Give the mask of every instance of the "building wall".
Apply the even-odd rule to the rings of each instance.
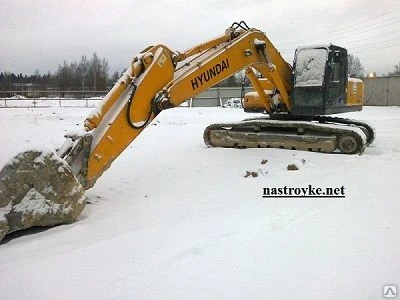
[[[387,77],[367,78],[363,79],[365,86],[364,105],[379,106],[400,106],[400,76],[398,77]]]

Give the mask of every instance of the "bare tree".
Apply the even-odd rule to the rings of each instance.
[[[64,60],[63,65],[59,65],[56,77],[57,77],[57,85],[60,90],[66,90],[71,88],[71,80],[71,70],[67,62],[65,61]]]
[[[108,83],[108,76],[109,66],[108,62],[104,57],[101,61],[100,70],[100,79],[99,86],[100,90],[106,90]]]
[[[359,78],[363,78],[364,76],[364,68],[361,63],[358,57],[352,54],[348,54],[348,72],[350,76],[350,77]]]
[[[96,51],[93,55],[92,59],[90,60],[90,64],[89,71],[91,79],[91,85],[93,88],[93,90],[97,90],[97,81],[99,76],[100,70],[100,61],[96,53]]]
[[[105,58],[101,58],[95,53],[94,53],[92,58],[89,63],[89,75],[90,85],[93,89],[94,90],[105,90],[107,87],[108,75],[109,67],[108,62]]]
[[[89,68],[89,61],[88,63],[87,58],[84,54],[81,58],[81,60],[78,66],[78,71],[82,90],[85,90],[85,84],[88,80]]]
[[[112,84],[116,83],[121,76],[119,72],[117,71],[115,71],[112,76],[111,78],[111,82]]]
[[[32,83],[38,84],[40,81],[41,77],[40,72],[38,68],[36,68],[34,72],[34,82]]]
[[[394,71],[389,73],[388,75],[391,76],[396,75],[400,75],[400,61],[398,64],[394,66]]]

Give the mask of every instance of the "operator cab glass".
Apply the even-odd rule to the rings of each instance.
[[[324,81],[325,69],[326,62],[328,58],[328,50],[324,48],[312,49],[305,48],[301,49],[297,52],[297,56],[295,72],[295,87],[323,86],[322,85]]]

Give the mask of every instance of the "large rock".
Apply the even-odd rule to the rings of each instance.
[[[6,164],[0,172],[0,241],[8,233],[34,226],[47,226],[74,222],[85,207],[85,197],[83,188],[74,176],[70,167],[65,161],[60,158],[51,150],[31,150],[19,154]]]
[[[0,242],[1,240],[7,233],[9,228],[8,225],[7,221],[3,215],[1,213],[0,216],[2,219],[0,219]]]

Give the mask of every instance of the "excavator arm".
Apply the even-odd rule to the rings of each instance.
[[[291,87],[291,67],[281,56],[263,32],[255,29],[237,27],[229,27],[224,35],[196,46],[181,53],[172,51],[165,46],[159,45],[146,48],[139,55],[134,58],[130,67],[110,91],[95,111],[89,115],[85,121],[86,133],[80,137],[69,136],[70,140],[62,148],[64,153],[60,153],[71,164],[76,176],[85,188],[91,187],[100,176],[161,110],[178,106],[190,98],[206,90],[241,70],[246,69],[250,72],[256,70],[269,80],[276,88],[288,110],[290,110],[289,96]],[[256,87],[263,100],[263,105],[266,111],[270,110],[272,104],[270,96],[266,94],[264,90]]]

